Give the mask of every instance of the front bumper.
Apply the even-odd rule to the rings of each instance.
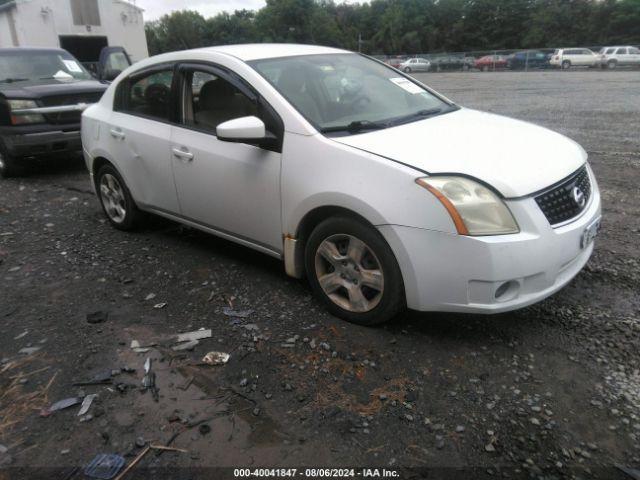
[[[24,158],[67,154],[81,152],[82,148],[80,133],[80,123],[61,126],[51,125],[40,125],[17,127],[0,127],[0,136],[9,155],[18,158]]]
[[[593,243],[581,249],[581,240],[584,230],[601,216],[600,196],[594,178],[591,173],[593,191],[589,205],[577,219],[562,227],[552,228],[532,197],[507,202],[522,229],[519,234],[481,237],[465,236],[423,229],[391,225],[378,227],[396,255],[404,280],[408,307],[416,310],[479,313],[497,313],[521,308],[546,298],[565,286],[584,266],[593,252]]]

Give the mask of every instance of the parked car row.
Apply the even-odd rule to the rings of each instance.
[[[620,66],[635,66],[640,67],[640,50],[633,46],[611,46],[600,49],[598,53],[586,48],[560,48],[552,52],[540,50],[525,50],[507,54],[497,54],[487,55],[476,58],[472,56],[454,55],[440,55],[429,58],[420,57],[410,58],[395,57],[386,60],[387,64],[406,73],[418,72],[465,71],[472,69],[483,71],[545,69],[551,68],[568,69],[575,67],[602,68],[614,69]]]

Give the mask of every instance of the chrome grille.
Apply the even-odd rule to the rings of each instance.
[[[41,100],[42,106],[47,107],[55,106],[72,105],[80,103],[92,104],[99,101],[103,93],[104,92],[91,92],[67,95],[62,95],[43,97]],[[79,123],[80,121],[82,112],[79,111],[75,112],[66,112],[50,114],[45,115],[50,124],[60,124]]]
[[[588,172],[585,165],[558,185],[535,197],[536,202],[552,226],[555,226],[568,221],[577,216],[586,208],[589,203],[592,191]]]

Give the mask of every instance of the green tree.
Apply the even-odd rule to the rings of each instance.
[[[373,0],[363,3],[336,3],[332,0],[267,0],[265,6],[257,12],[245,10],[219,14],[206,20],[194,11],[175,12],[145,26],[150,52],[154,53],[211,45],[253,42],[291,42],[330,45],[375,54],[409,54],[501,49],[585,46],[640,43],[640,0]]]

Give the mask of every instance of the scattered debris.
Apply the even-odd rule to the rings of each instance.
[[[73,386],[83,386],[96,385],[107,384],[112,383],[112,377],[120,373],[120,370],[106,370],[96,374],[88,380],[74,383]]]
[[[24,348],[19,351],[20,354],[29,355],[30,355],[40,350],[43,347],[37,346],[34,347],[28,347]]]
[[[104,480],[109,480],[116,476],[125,464],[125,459],[121,456],[113,454],[99,454],[84,468],[84,474],[89,477]]]
[[[147,358],[145,362],[144,367],[145,374],[142,380],[143,391],[149,390],[151,393],[154,401],[159,402],[159,395],[158,390],[155,383],[156,377],[155,373],[151,369],[151,359]]]
[[[27,330],[13,338],[15,339],[13,340],[18,340],[26,336],[29,332],[28,330]]]
[[[214,351],[208,353],[203,357],[202,362],[208,365],[222,365],[227,363],[230,357],[229,353]]]
[[[81,408],[78,413],[77,416],[82,416],[86,414],[91,406],[91,405],[93,401],[97,396],[97,394],[92,394],[85,396],[85,397],[82,403]]]
[[[145,297],[145,301],[148,301],[153,299],[157,296],[155,295],[157,294],[151,293],[149,294]]]
[[[131,462],[123,472],[119,474],[116,480],[121,480],[133,467],[139,463],[142,459],[149,451],[151,447],[147,446],[144,450],[142,450],[138,456]]]
[[[150,445],[150,448],[154,450],[167,451],[177,452],[184,453],[188,453],[188,450],[183,449],[179,448],[166,446],[158,445]]]
[[[253,314],[254,310],[248,310],[238,311],[233,309],[233,308],[225,306],[224,308],[223,306],[223,314],[227,316],[239,318],[246,318]]]
[[[153,308],[156,309],[163,309],[168,305],[166,304],[168,303],[165,302],[161,303],[155,304]]]
[[[212,329],[200,329],[200,330],[178,334],[177,337],[176,342],[186,342],[190,341],[199,340],[212,337]]]
[[[146,353],[150,350],[153,345],[153,344],[145,346],[143,346],[135,339],[131,341],[130,349],[131,348],[134,352],[139,353]]]
[[[186,378],[184,382],[180,385],[179,384],[177,388],[178,388],[182,390],[187,390],[193,381],[195,377],[191,376],[187,378]]]
[[[86,315],[86,319],[89,324],[95,324],[102,323],[106,321],[107,321],[109,314],[108,312],[100,311],[95,311],[97,312],[90,313]]]
[[[186,342],[177,344],[172,347],[172,350],[177,351],[191,350],[192,349],[199,344],[199,340],[193,340]]]
[[[49,407],[42,410],[40,414],[43,417],[47,417],[56,411],[65,409],[78,404],[83,400],[78,397],[71,397],[59,401],[53,404]]]

